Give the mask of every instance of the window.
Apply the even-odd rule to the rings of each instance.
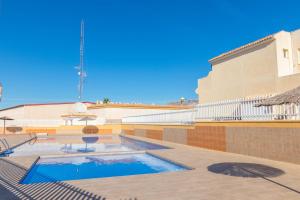
[[[284,58],[288,58],[287,59],[289,58],[289,53],[288,49],[283,49],[283,54]]]

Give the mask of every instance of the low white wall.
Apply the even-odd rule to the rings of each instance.
[[[87,111],[91,114],[97,115],[99,117],[110,120],[113,119],[119,119],[119,120],[125,117],[141,115],[155,114],[168,112],[172,112],[173,111],[160,109],[142,109],[124,108],[103,108],[99,109],[92,109]]]

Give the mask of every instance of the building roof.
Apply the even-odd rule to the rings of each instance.
[[[247,49],[258,46],[264,44],[268,43],[266,42],[270,42],[274,40],[275,40],[274,35],[269,35],[265,37],[255,41],[242,46],[234,49],[230,51],[223,53],[209,60],[209,63],[214,63],[214,62],[227,57],[234,54],[239,53]]]
[[[173,110],[188,109],[192,108],[192,106],[182,105],[157,105],[139,104],[114,104],[111,103],[107,104],[96,104],[88,107],[88,109],[93,109],[110,108],[123,108],[140,109],[156,109],[169,110]]]
[[[70,104],[74,104],[77,102],[55,102],[53,103],[46,103],[30,104],[22,104],[6,108],[2,109],[0,109],[0,111],[9,110],[9,109],[13,109],[21,107],[34,106],[52,105]],[[93,102],[83,102],[81,103],[88,104],[96,104]]]

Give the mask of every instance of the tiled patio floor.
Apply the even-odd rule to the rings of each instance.
[[[108,178],[79,180],[59,183],[28,185],[26,186],[18,184],[18,182],[37,157],[13,157],[0,160],[0,199],[12,199],[17,197],[39,199],[97,199],[110,199],[123,200],[136,199],[141,200],[168,199],[172,200],[183,199],[193,200],[204,199],[239,199],[243,200],[262,199],[279,200],[300,199],[300,165],[293,164],[257,158],[235,154],[213,151],[165,142],[159,142],[154,140],[139,138],[145,140],[173,147],[173,149],[159,150],[149,151],[149,152],[186,165],[194,168],[193,170],[167,173]],[[286,173],[277,177],[265,179],[263,178],[247,178],[227,176],[210,172],[206,169],[209,165],[223,162],[241,162],[262,164],[281,169]]]

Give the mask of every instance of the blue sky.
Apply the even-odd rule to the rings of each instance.
[[[84,90],[84,100],[93,101],[107,97],[114,101],[153,103],[165,103],[176,100],[182,96],[191,99],[197,99],[195,92],[197,85],[197,79],[207,75],[211,67],[207,60],[223,52],[260,38],[283,29],[289,31],[300,28],[300,2],[288,0],[275,2],[259,0],[244,1],[236,0],[140,0],[13,0],[0,0],[0,81],[4,86],[3,100],[0,107],[5,107],[17,104],[30,103],[70,101],[76,101],[78,79],[74,68],[79,62],[79,42],[80,20],[85,19],[86,50],[85,55],[85,68],[88,74]]]

